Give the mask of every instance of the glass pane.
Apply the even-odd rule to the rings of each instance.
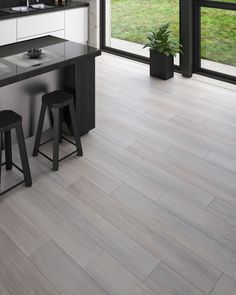
[[[209,0],[211,1],[222,2],[226,2],[233,3],[231,2],[236,3],[236,0]]]
[[[158,28],[161,24],[169,22],[171,23],[171,28],[173,31],[173,35],[174,39],[179,40],[179,0],[125,0],[106,0],[106,45],[118,49],[145,56],[149,56],[149,49],[143,49],[143,44],[146,43],[146,33],[153,29]],[[178,57],[175,62],[178,64]]]
[[[201,7],[201,67],[230,75],[236,76],[236,11]]]

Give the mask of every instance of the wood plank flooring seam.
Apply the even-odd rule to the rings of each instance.
[[[134,160],[136,164],[140,166],[140,170],[139,168],[140,173],[146,177],[147,177],[147,173],[149,172],[148,178],[149,177],[155,181],[155,180],[163,186],[164,188],[169,189],[170,189],[169,185],[168,184],[164,184],[162,180],[161,180],[153,174],[151,168],[159,169],[171,174],[172,175],[175,177],[179,177],[181,179],[186,182],[186,180],[181,177],[177,176],[170,171],[163,167],[159,167],[158,164],[154,163],[153,164],[150,160],[144,159],[140,156],[129,151],[125,149],[125,150],[122,151],[128,154],[126,155],[132,154],[132,156],[137,160]],[[130,165],[125,163],[125,161],[118,160],[125,165],[132,169],[135,169]],[[195,184],[191,183],[193,182],[188,182],[190,183],[194,186],[198,188],[203,191],[205,191],[204,190]],[[141,171],[144,169],[146,171],[145,173]],[[110,156],[114,158],[111,153]],[[115,159],[119,160],[117,158],[117,157],[115,157]],[[147,168],[147,163],[149,164]],[[163,153],[164,154],[166,151],[163,152]]]
[[[131,234],[128,232],[126,232],[126,234],[136,241],[140,243],[152,253],[158,257],[160,257],[154,253],[156,252],[151,250],[150,250],[141,242]],[[186,249],[187,253],[192,253],[193,255],[193,257],[197,257],[201,260],[199,261],[203,261],[202,258],[200,258],[191,251],[184,247],[182,247],[180,243],[175,241],[175,243],[176,243],[184,249]],[[122,227],[108,218],[105,217],[105,215],[101,214],[112,223],[122,230],[123,230],[123,227]],[[152,232],[154,226],[150,223],[145,221],[152,229]],[[128,208],[125,210],[127,210],[131,213],[133,211]],[[173,238],[172,238],[169,236],[169,239],[174,241]],[[125,206],[120,203],[118,200],[118,203],[123,206]],[[88,204],[87,204],[90,208],[92,206]],[[210,266],[210,264],[206,262],[205,263]],[[158,231],[160,232],[160,228]],[[101,212],[101,210],[98,211]],[[108,195],[107,193],[106,195]],[[112,197],[111,199],[113,199]],[[113,201],[115,201],[114,199]],[[94,210],[96,210],[95,208]],[[164,232],[162,233],[164,234]],[[165,234],[167,236],[166,234],[165,232]],[[186,281],[188,281],[187,279]],[[109,197],[110,199],[110,196]],[[133,220],[133,217],[132,218]],[[168,265],[168,262],[167,263]],[[178,274],[178,271],[177,272]]]
[[[226,201],[220,200],[217,197],[214,202],[208,207],[205,210],[210,213],[214,216],[218,217],[219,219],[232,226],[236,227],[236,213],[235,215],[236,210],[236,206],[234,206]],[[229,215],[230,217],[230,212],[225,212],[221,213],[222,209],[223,206],[228,208],[225,210],[230,209],[232,210],[232,215],[234,219],[235,220],[231,221]],[[221,210],[219,213],[214,207],[214,206],[217,202],[221,208],[219,209]]]
[[[215,288],[217,284],[220,280],[224,274],[223,271],[220,276],[213,287],[212,288],[209,292],[209,295],[211,295],[214,291]],[[222,293],[222,295],[223,295],[223,294]]]
[[[172,239],[177,243],[179,244],[187,250],[191,252],[195,255],[197,256],[208,264],[212,266],[212,267],[216,269],[221,273],[223,273],[223,272],[220,268],[215,265],[214,265],[205,258],[201,256],[192,249],[187,246],[182,242],[181,242],[170,234],[169,233],[165,233],[168,237]],[[165,208],[163,207],[166,210],[170,213],[176,216],[181,219],[181,220],[185,222],[185,221],[175,214],[174,214]],[[150,223],[150,221],[146,218],[144,218],[146,222]],[[199,229],[193,226],[195,229],[199,231]],[[163,231],[160,227],[159,230]],[[136,212],[132,210],[133,212],[137,214]],[[217,243],[219,244],[221,244],[216,241],[214,240]],[[210,236],[210,240],[211,238],[213,241],[213,239]],[[149,201],[153,202],[152,200]],[[140,214],[139,216],[141,217]],[[153,225],[155,226],[154,223]],[[158,205],[160,205],[159,203]],[[207,237],[209,238],[208,236]]]
[[[160,178],[158,176],[154,175],[153,174],[150,168],[144,167],[146,172],[142,172],[142,169],[139,170],[141,175],[145,177],[148,177],[153,181],[160,185],[167,190],[170,190],[176,193],[178,193],[172,189],[169,184],[163,183],[166,181],[164,180],[160,180]],[[140,157],[136,155],[134,156],[138,159],[137,160],[138,165],[144,166],[143,165],[141,162],[147,163],[153,167],[151,168],[156,168],[164,171],[174,176],[175,177],[177,177],[174,173],[174,175],[165,169],[149,161],[145,160]],[[210,193],[208,191],[204,190],[200,187],[193,183],[189,182],[191,185],[204,192],[210,194]],[[130,169],[134,171],[136,171],[134,168],[129,165],[128,165],[120,160],[115,158],[115,160],[119,161],[120,162],[124,165],[128,167]],[[187,182],[186,180],[181,177],[178,177],[180,179],[186,182]],[[88,159],[87,160],[91,162],[91,163],[93,162]],[[212,195],[211,193],[212,197],[216,197]],[[96,163],[93,165],[97,165]]]
[[[91,261],[90,262],[90,263],[83,268],[69,255],[58,245],[57,245],[63,253],[71,259],[76,265],[90,277],[94,280],[90,275],[91,274],[87,273],[86,268],[91,262],[104,252],[106,251],[104,249],[102,252],[98,253],[96,257]],[[36,254],[38,250],[38,253],[42,247],[46,245],[42,245],[36,252],[29,257],[29,259],[32,263],[37,269],[47,280],[48,281],[47,277],[43,274],[37,266],[30,258]],[[64,294],[60,292],[56,286],[54,286],[49,280],[50,285],[55,289],[56,289],[59,294],[62,295],[70,295],[68,294]],[[52,241],[56,244],[53,240],[50,241]],[[107,295],[109,295],[108,292]]]
[[[3,285],[3,288],[7,290],[7,294],[4,293],[3,295],[8,295],[9,294],[9,295],[15,295],[11,293],[7,286],[4,284],[4,282],[0,279],[0,286],[2,284]],[[2,294],[1,295],[2,295]]]
[[[157,258],[159,261],[155,266],[153,269],[160,263],[160,258],[156,256],[156,255],[152,253],[141,244],[140,241],[136,240],[125,232],[118,226],[113,222],[111,221],[103,215],[96,211],[98,214],[108,222],[110,223],[116,228],[121,231],[122,231],[123,234],[127,235],[130,239],[134,241],[138,244],[148,252]],[[135,273],[131,272],[131,270],[128,270],[126,266],[124,265],[119,261],[119,263],[131,273],[139,280],[142,281]],[[116,260],[118,259],[113,255],[104,249],[102,250],[107,253],[111,256]],[[88,206],[82,199],[81,201],[87,206]],[[142,280],[144,281],[146,278],[146,277]],[[150,273],[153,271],[152,269]],[[96,255],[98,256],[101,254]],[[93,208],[92,209],[93,211]]]
[[[60,292],[59,291],[53,284],[52,286],[52,283],[50,281],[49,282],[47,278],[40,270],[31,260],[30,257],[39,251],[44,245],[43,244],[40,248],[35,251],[36,252],[31,255],[31,256],[30,255],[28,259],[30,260],[30,261],[40,273],[48,282],[52,287],[53,288],[57,291],[58,295],[65,295],[63,294]]]
[[[35,226],[40,228],[40,229],[49,239],[50,240],[51,238],[42,228],[37,225],[37,223],[35,223],[35,221],[23,211],[20,207],[21,206],[16,205],[18,204],[16,202],[15,204],[17,207],[22,213],[23,214],[27,216],[27,218],[29,218]],[[43,246],[42,244],[35,252]],[[35,253],[33,251],[33,253],[31,255]]]
[[[202,294],[209,295],[211,291],[207,292],[207,293],[202,290],[197,286],[193,284],[193,283],[189,281],[174,269],[173,268],[170,264],[167,263],[169,262],[164,262],[169,268],[179,276],[185,281],[187,282],[202,293]],[[221,274],[217,280],[216,280],[215,284],[212,288],[213,290],[215,286],[222,276],[223,273],[221,273]],[[155,270],[155,268],[147,277],[144,281],[144,284],[145,282],[152,274]],[[157,266],[163,262],[164,261],[160,261],[160,263],[156,266],[159,267]]]
[[[159,205],[164,209],[168,211],[169,213],[174,215],[180,219],[185,223],[191,226],[196,229],[196,230],[201,232],[202,234],[206,236],[210,239],[214,241],[216,244],[220,244],[223,247],[227,249],[229,250],[227,251],[234,253],[233,250],[226,245],[219,241],[214,238],[208,234],[204,232],[203,232],[196,226],[192,224],[191,224],[184,219],[180,216],[176,214],[169,210],[160,203],[157,204]],[[222,273],[223,271],[219,269]],[[216,265],[215,267],[217,268]]]
[[[76,229],[80,231],[92,241],[93,241],[93,243],[97,245],[97,244],[91,236],[87,234],[84,230],[80,228],[69,220],[68,217],[63,214],[52,205],[48,200],[44,200],[45,203],[51,206],[52,206],[55,211],[59,214],[63,216],[68,222],[69,223],[75,227]],[[45,232],[45,230],[35,222],[36,226],[37,226],[46,234],[50,237],[50,239],[54,241],[58,246],[58,247],[62,248],[58,241]],[[19,209],[23,211],[18,204],[19,203],[14,202]],[[25,213],[28,217],[29,218],[34,222],[33,218],[29,215]],[[34,192],[34,193],[40,197],[40,194],[38,192]],[[101,251],[104,250],[100,245],[99,248],[101,248]],[[67,254],[70,256],[72,255]],[[64,249],[63,250],[64,252]]]
[[[219,268],[208,261],[207,260],[196,253],[191,249],[189,248],[178,240],[172,236],[168,233],[165,233],[169,238],[173,240],[178,244],[198,257],[202,260],[206,262],[206,263],[210,265],[214,268],[218,270],[221,274],[223,273]],[[147,219],[145,219],[145,222],[151,224],[153,227],[154,225]],[[161,231],[164,232],[161,228],[157,228]],[[136,214],[138,214],[134,211],[131,211]],[[167,264],[169,263],[165,261],[166,265]],[[130,211],[132,209],[130,209],[127,207]],[[111,195],[112,191],[111,193],[108,195]],[[168,266],[172,268],[170,265]],[[197,286],[194,287],[198,288]],[[151,274],[150,272],[149,276]],[[189,282],[189,283],[193,284],[190,282]],[[179,273],[178,274],[181,276]],[[157,265],[158,267],[158,264]],[[176,270],[175,271],[176,273]]]
[[[223,169],[228,172],[230,173],[234,173],[236,177],[236,174],[231,170],[221,166],[220,164],[213,162],[215,163],[213,163],[207,159],[207,157],[210,153],[216,151],[214,150],[211,151],[207,153],[207,154],[203,156],[203,159],[205,159],[207,163],[212,164],[213,164],[217,167],[221,169]]]
[[[2,232],[4,232],[4,233],[8,238],[11,242],[16,248],[16,250],[17,248],[20,254],[21,252],[21,254],[31,265],[35,267],[35,268],[40,274],[41,276],[42,274],[42,278],[44,278],[48,285],[51,286],[52,289],[55,290],[58,295],[61,293],[58,294],[58,293],[56,289],[48,280],[35,266],[30,260],[29,258],[25,256],[25,255],[21,250],[14,242],[7,234],[6,232],[5,234],[5,231],[2,230]],[[17,294],[13,294],[11,295],[15,295]],[[62,294],[60,295],[65,295],[63,294]],[[11,293],[10,290],[9,292]],[[1,229],[0,231],[1,233]],[[7,289],[9,289],[8,287]]]
[[[2,201],[18,207],[16,211],[24,222],[19,222],[19,226],[25,236],[22,240],[13,229],[19,217],[8,223],[9,217],[3,214],[0,220],[6,225],[6,230],[0,226],[0,244],[2,251],[0,258],[6,269],[0,270],[0,295],[42,295],[77,295],[75,285],[81,295],[97,295],[95,289],[101,295],[178,295],[233,295],[236,289],[236,251],[227,251],[234,249],[236,224],[236,186],[234,180],[236,173],[236,161],[229,161],[236,157],[234,134],[236,127],[236,111],[235,92],[224,85],[212,85],[210,80],[200,77],[195,79],[184,79],[178,74],[168,81],[150,78],[147,65],[104,54],[98,59],[96,72],[97,84],[96,100],[97,127],[86,136],[82,137],[84,151],[83,164],[78,157],[62,164],[58,173],[52,173],[48,163],[38,158],[30,158],[35,191],[40,192],[37,201],[32,191],[22,187],[8,195]],[[39,228],[48,239],[39,248],[35,247],[35,240],[44,241],[34,228]],[[69,286],[63,276],[63,269],[68,269],[72,277]],[[79,182],[74,186],[75,196],[64,193],[73,182]],[[86,275],[90,276],[97,284],[86,285]],[[147,144],[151,149],[142,152],[143,147],[135,141]],[[21,216],[26,216],[35,226],[27,227],[27,220]],[[154,166],[151,159],[162,155]],[[26,254],[33,250],[29,256],[35,259],[33,264]],[[68,267],[76,265],[82,269],[79,276],[76,267]],[[88,183],[80,182],[82,176]],[[58,188],[58,183],[62,188],[61,195]],[[73,237],[80,232],[81,238]],[[25,245],[30,236],[29,247]],[[18,198],[13,198],[17,190]],[[79,196],[79,192],[84,192],[84,196]],[[114,200],[106,200],[106,195]],[[91,241],[99,245],[97,249]],[[46,188],[52,193],[46,194]],[[103,274],[99,274],[101,265]],[[23,275],[23,270],[30,275]],[[122,281],[127,285],[122,288]],[[131,147],[127,153],[127,145]],[[173,160],[167,160],[173,155]],[[104,287],[104,293],[99,289]],[[156,208],[152,203],[161,207]],[[78,281],[74,284],[78,274]],[[163,192],[158,185],[164,188]],[[89,182],[95,187],[90,187]],[[117,194],[112,195],[117,189]]]
[[[137,158],[138,156],[140,160],[143,160],[148,162],[153,165],[158,167],[158,168],[163,170],[172,175],[179,178],[180,179],[186,182],[187,180],[181,176],[179,174],[178,176],[170,171],[166,168],[162,166],[159,167],[158,163],[154,163],[154,162],[150,160],[144,159],[140,156],[136,154],[135,155]],[[206,190],[205,190],[201,187],[195,183],[189,181],[187,182],[191,184],[195,187],[212,195],[213,199],[210,202],[210,203],[214,200],[216,196]],[[168,191],[172,191],[172,192],[177,194],[178,195],[181,193],[177,192],[173,189],[167,185],[166,186],[167,191],[163,193],[164,194],[160,196],[160,200],[167,192],[168,194]],[[173,145],[171,145],[164,151],[159,154],[167,152]],[[203,208],[199,206],[197,206],[200,208]],[[206,208],[208,206],[207,204]]]
[[[148,294],[146,292],[144,293],[146,294],[142,293],[139,294],[155,295],[149,287],[144,284],[142,280],[139,279],[131,272],[124,266],[113,256],[108,253],[109,252],[104,251],[100,256],[105,255],[110,256],[117,264],[118,265],[122,267],[123,271],[127,272],[126,273],[126,275],[128,275],[132,277],[137,280],[138,283],[142,285],[147,289]],[[89,265],[91,266],[86,267],[86,270],[89,274],[90,273],[89,269],[94,265],[92,264]],[[120,290],[121,289],[124,287],[120,286]],[[133,294],[131,295],[137,295],[135,294],[131,293]],[[95,278],[94,279],[99,283]],[[100,258],[98,255],[98,259]],[[93,277],[91,273],[90,275]],[[128,294],[126,293],[126,295],[130,295]],[[96,262],[96,261],[97,260],[93,261]],[[119,292],[118,294],[120,294]]]

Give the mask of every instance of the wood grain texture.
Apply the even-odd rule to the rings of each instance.
[[[13,204],[7,204],[3,201],[0,207],[0,226],[8,235],[18,246],[26,256],[30,256],[33,253],[45,243],[49,240],[49,237],[38,228],[26,215]]]
[[[212,195],[192,183],[181,178],[170,172],[163,169],[163,167],[158,166],[151,162],[145,160],[139,157],[135,154],[120,148],[102,137],[96,136],[97,140],[98,148],[87,143],[87,138],[85,143],[86,151],[85,158],[93,162],[93,164],[111,173],[115,173],[116,177],[122,177],[121,173],[115,169],[121,167],[127,171],[125,177],[121,180],[147,196],[149,198],[153,200],[159,199],[168,188],[173,191],[185,195],[188,199],[190,194],[192,199],[201,206],[205,207],[213,197]],[[159,189],[150,194],[151,186],[148,194],[147,185],[144,188],[144,181],[148,178],[159,185]],[[127,174],[131,174],[133,170],[142,175],[143,182],[134,183],[134,178],[131,182]],[[109,150],[105,153],[103,152],[104,148],[109,146]],[[103,150],[98,150],[99,148]]]
[[[150,77],[148,65],[106,54],[96,59],[96,128],[82,138],[84,157],[75,156],[62,161],[58,172],[51,171],[51,163],[42,157],[31,157],[34,138],[27,140],[27,146],[34,186],[30,189],[20,186],[0,200],[0,295],[72,295],[76,294],[137,295],[234,295],[236,287],[235,221],[236,207],[235,131],[236,119],[235,86],[215,81],[195,75],[192,79],[184,79],[177,73],[173,79],[163,81]],[[60,148],[61,156],[74,148],[64,140]],[[20,166],[17,146],[13,146],[13,159]],[[44,132],[45,139],[50,136],[50,132]],[[51,152],[51,144],[44,148]]]
[[[205,293],[202,293],[199,289],[195,288],[176,273],[169,267],[163,263],[160,263],[145,281],[145,284],[155,293],[153,294],[164,295],[198,295],[202,295]]]
[[[236,278],[236,254],[235,252],[214,240],[198,229],[178,216],[167,210],[163,207],[147,199],[136,191],[126,185],[122,185],[119,189],[115,190],[112,194],[116,199],[122,202],[135,212],[156,226],[161,229],[191,250],[196,254],[203,258],[217,268],[220,269],[233,278]]]
[[[112,224],[95,211],[91,209],[75,196],[69,193],[64,191],[60,188],[62,194],[57,194],[56,197],[50,197],[50,202],[74,224],[78,227],[82,229],[98,243],[99,245],[123,264],[140,279],[144,279],[155,267],[159,263],[159,259],[153,255],[146,249]],[[76,183],[71,188],[75,195],[79,195],[80,191],[75,191],[76,187]]]
[[[29,294],[36,295],[40,294],[51,295],[60,295],[56,291],[41,274],[34,266],[23,254],[4,232],[0,230],[0,278],[11,294],[24,295]]]
[[[119,294],[128,295],[154,295],[148,287],[147,287],[140,281],[123,267],[113,258],[108,254],[104,252],[95,259],[90,265],[86,267],[87,272],[111,295],[121,295]]]
[[[60,248],[54,242],[50,241],[42,247],[35,253],[29,258],[33,263],[40,271],[58,291],[62,294],[66,294],[77,295],[78,293],[82,295],[106,295],[107,293],[85,272]]]
[[[52,239],[82,267],[86,266],[90,261],[94,259],[101,250],[97,243],[90,238],[86,233],[79,229],[75,226],[58,211],[46,200],[50,196],[50,192],[51,191],[47,192],[46,188],[39,184],[40,188],[45,188],[41,196],[35,192],[31,189],[26,190],[23,194],[17,194],[13,196],[10,201],[12,201],[47,234]],[[36,183],[33,188],[36,189]]]
[[[65,163],[65,167],[62,168],[59,172],[62,176],[66,173],[67,173],[68,169],[73,169],[73,175],[77,175],[76,176],[77,179],[71,182],[71,184],[75,181],[81,176],[83,176],[89,178],[91,182],[95,184],[102,189],[109,193],[119,186],[121,183],[119,180],[113,177],[109,173],[105,173],[100,169],[96,167],[91,163],[90,162],[85,160],[86,159],[81,159],[79,162],[79,170],[78,167],[78,161],[76,161],[72,158],[73,159],[69,159],[67,163]]]
[[[7,289],[0,280],[0,294],[3,295],[10,295],[9,291]]]
[[[161,205],[169,211],[178,216],[189,224],[190,224],[197,228],[208,236],[217,241],[223,245],[227,247],[236,253],[236,228],[220,220],[216,217],[201,209],[191,204],[175,194],[171,193],[167,193],[159,200],[159,204]]]
[[[144,175],[141,170],[132,168],[128,166],[124,163],[104,151],[99,150],[92,146],[85,145],[87,151],[84,156],[87,159],[93,162],[93,164],[121,181],[126,183],[130,185],[148,197],[155,200],[159,199],[162,194],[166,191],[165,187],[160,184],[156,181]]]
[[[236,227],[236,206],[232,206],[232,205],[217,198],[213,200],[213,201],[208,207],[206,210],[220,219],[221,219],[230,224]]]
[[[236,186],[235,181],[235,174],[225,169],[211,163],[199,157],[193,155],[176,148],[172,147],[168,149],[168,153],[166,154],[180,162],[191,171],[195,172],[197,175],[201,175],[210,182],[214,182],[215,186],[219,191],[219,193],[216,191],[215,195],[222,199],[231,202],[233,206],[235,203]],[[224,187],[225,190],[218,189],[217,182],[219,185],[219,187]]]
[[[217,283],[212,292],[211,295],[222,295],[222,294],[226,295],[230,295],[235,294],[236,286],[236,281],[233,280],[224,275],[223,275]]]
[[[154,147],[136,141],[126,149],[140,157],[141,157],[150,162],[155,164],[159,167],[175,176],[176,183],[174,188],[174,182],[172,181],[172,185],[169,185],[170,189],[172,189],[176,191],[189,201],[201,208],[206,208],[214,198],[214,194],[206,193],[204,182],[200,183],[200,181],[196,182],[195,179],[195,175],[188,170],[181,166],[178,162],[173,160],[169,155],[167,156],[163,153],[158,153]],[[193,192],[194,185],[202,189],[202,191],[196,189],[197,197]],[[184,194],[184,189],[188,192]],[[190,184],[193,184],[191,188]],[[173,175],[172,179],[174,179]]]
[[[225,169],[230,171],[234,173],[236,173],[236,161],[234,157],[231,157],[226,153],[214,151],[211,151],[211,152],[207,154],[205,158],[210,162]]]
[[[209,292],[215,284],[220,275],[220,272],[178,243],[174,240],[167,236],[165,232],[160,230],[144,220],[141,216],[141,218],[131,210],[117,201],[94,185],[86,179],[81,178],[76,183],[77,188],[76,195],[85,203],[122,230],[152,253],[157,257],[168,264],[179,273],[187,280],[205,292]],[[76,207],[79,205],[74,202],[70,203]]]

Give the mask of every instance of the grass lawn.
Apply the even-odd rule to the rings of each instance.
[[[174,39],[179,40],[179,0],[111,0],[112,26],[112,37],[137,43],[143,44],[147,41],[145,35],[150,29],[154,29],[166,22],[171,22],[171,27]],[[202,49],[201,53],[203,58],[219,62],[236,66],[236,11],[229,11],[217,9],[202,8],[202,43],[201,45]]]

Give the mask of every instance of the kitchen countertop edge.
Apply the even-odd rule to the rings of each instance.
[[[87,3],[76,1],[67,1],[67,3],[66,5],[58,6],[52,8],[44,9],[39,9],[26,13],[20,12],[22,13],[7,13],[3,15],[0,15],[0,21],[14,18],[24,17],[36,15],[44,13],[48,13],[53,12],[64,10],[73,9],[83,7],[87,7],[90,5]]]

